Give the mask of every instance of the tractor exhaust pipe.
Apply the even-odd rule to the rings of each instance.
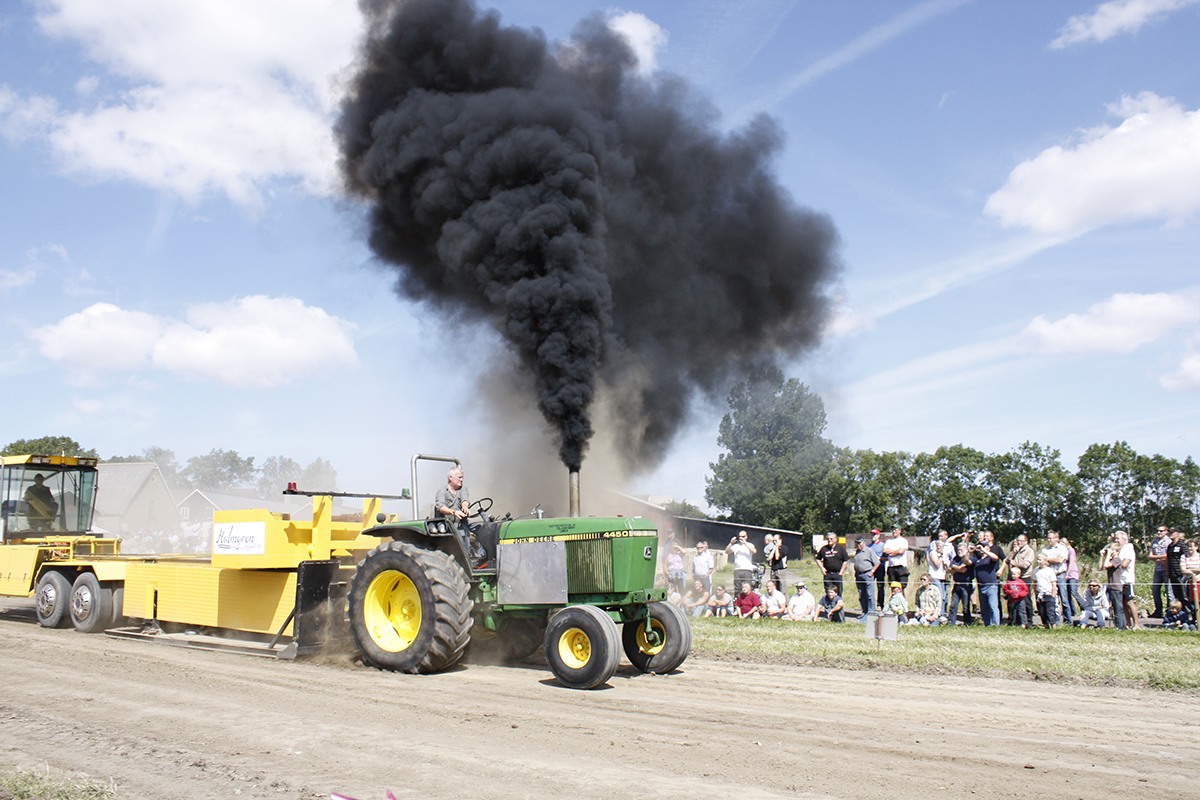
[[[580,475],[578,470],[569,471],[569,516],[575,518],[580,516]]]

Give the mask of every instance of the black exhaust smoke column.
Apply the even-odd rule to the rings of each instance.
[[[776,125],[764,116],[728,137],[716,131],[716,113],[675,78],[642,79],[629,47],[598,18],[582,22],[571,41],[552,50],[540,32],[501,27],[495,12],[481,14],[469,0],[362,0],[369,27],[357,71],[338,123],[342,173],[350,194],[371,204],[371,246],[379,258],[399,268],[398,290],[460,319],[491,321],[533,377],[539,409],[558,434],[561,461],[576,472],[593,431],[589,412],[600,380],[631,399],[621,433],[631,465],[655,462],[683,421],[694,390],[718,391],[756,365],[794,355],[817,342],[827,308],[824,291],[835,270],[833,227],[827,218],[796,208],[768,171],[768,161],[782,143]]]

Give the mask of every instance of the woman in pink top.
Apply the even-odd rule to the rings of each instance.
[[[1076,608],[1081,609],[1083,604],[1078,592],[1079,570],[1076,551],[1069,541],[1065,538],[1060,541],[1067,548],[1068,554],[1066,577],[1068,596],[1067,601],[1071,606],[1071,617],[1074,618],[1077,614]]]

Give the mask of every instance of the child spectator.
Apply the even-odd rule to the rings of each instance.
[[[1029,588],[1022,578],[1022,571],[1019,566],[1011,565],[1010,570],[1010,576],[1003,586],[1003,591],[1008,603],[1009,611],[1009,627],[1019,626],[1027,629],[1029,622],[1027,611],[1026,600],[1029,594]]]
[[[903,592],[904,587],[900,582],[896,581],[891,583],[891,595],[886,606],[886,613],[902,617],[906,616],[908,611],[907,602]]]
[[[1037,597],[1038,613],[1045,628],[1056,629],[1058,625],[1058,591],[1057,572],[1050,565],[1044,550],[1038,557],[1038,567],[1034,572],[1035,589]]]
[[[743,619],[747,618],[757,620],[761,617],[760,609],[762,602],[758,594],[752,590],[751,585],[748,581],[743,583],[741,591],[735,599],[734,605],[736,616]]]
[[[841,623],[845,621],[843,600],[838,593],[836,586],[830,585],[819,601],[817,612],[817,619],[826,618],[832,622]]]
[[[1162,628],[1166,629],[1195,631],[1196,627],[1190,620],[1188,613],[1184,610],[1184,604],[1178,600],[1170,602],[1169,609],[1163,618]]]
[[[733,615],[734,611],[734,598],[732,594],[727,593],[723,585],[719,585],[709,601],[705,617],[725,617]]]

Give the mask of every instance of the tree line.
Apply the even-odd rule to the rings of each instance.
[[[1040,538],[1047,529],[1057,530],[1085,551],[1098,552],[1113,530],[1125,529],[1132,538],[1148,542],[1157,526],[1164,524],[1191,532],[1200,520],[1200,469],[1190,456],[1182,462],[1165,456],[1139,454],[1124,441],[1091,445],[1080,457],[1074,472],[1064,467],[1059,450],[1029,440],[1007,452],[991,454],[960,444],[940,447],[932,453],[879,452],[838,447],[822,436],[827,424],[822,400],[796,378],[785,380],[779,369],[767,368],[734,387],[729,396],[730,411],[719,424],[718,443],[725,449],[711,466],[704,498],[730,521],[814,533],[856,534],[875,528],[901,527],[909,535],[935,535],[937,531],[993,530],[999,541],[1010,541],[1021,533]]]
[[[266,498],[278,495],[289,482],[295,482],[303,489],[337,491],[337,472],[329,461],[319,458],[304,466],[287,456],[271,456],[255,466],[255,457],[244,457],[234,450],[214,449],[207,454],[190,458],[181,465],[173,451],[155,446],[144,449],[141,454],[100,459],[95,449],[86,449],[70,437],[50,436],[17,440],[0,449],[0,455],[61,455],[96,458],[106,463],[155,462],[171,489],[179,490],[194,488],[225,492],[253,489],[258,496]]]

